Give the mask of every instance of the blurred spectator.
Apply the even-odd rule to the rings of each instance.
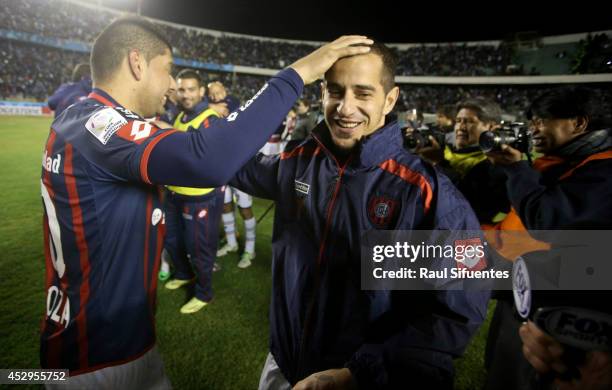
[[[239,99],[232,95],[228,95],[227,91],[224,86],[220,81],[214,81],[207,84],[208,90],[208,99],[211,104],[225,103],[229,112],[235,111],[240,105]]]
[[[48,100],[48,107],[53,110],[56,118],[69,106],[79,101],[84,99],[88,96],[92,89],[91,69],[89,63],[80,63],[75,66],[72,77],[72,81],[61,85]]]
[[[303,99],[298,100],[296,107],[296,120],[295,127],[289,135],[288,141],[302,141],[308,136],[317,123],[317,114],[311,111],[311,102],[307,99],[301,98]]]
[[[179,113],[182,109],[179,105],[178,100],[178,88],[176,80],[172,76],[170,86],[165,96],[164,113],[160,116],[160,120],[169,124],[173,123]],[[162,280],[166,280],[163,277]]]
[[[436,122],[435,124],[437,128],[445,133],[445,144],[451,146],[455,146],[454,120],[456,115],[456,106],[448,104],[439,106],[436,111]]]

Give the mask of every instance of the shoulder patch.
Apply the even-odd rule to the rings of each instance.
[[[106,107],[92,114],[86,123],[85,126],[90,133],[103,144],[106,145],[111,136],[127,123],[127,120],[119,113],[114,108]]]
[[[379,228],[387,227],[394,218],[395,218],[398,211],[398,201],[386,196],[371,196],[368,201],[368,218],[372,224]]]

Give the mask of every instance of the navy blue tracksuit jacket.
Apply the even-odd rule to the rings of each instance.
[[[440,376],[447,376],[452,386],[452,358],[461,354],[473,334],[485,317],[489,293],[485,291],[366,291],[361,289],[360,270],[360,249],[362,233],[373,229],[402,230],[418,229],[479,230],[479,224],[468,203],[448,179],[418,158],[403,149],[400,129],[396,122],[390,123],[363,141],[344,162],[339,162],[332,152],[329,131],[323,121],[301,145],[289,152],[273,157],[259,155],[246,164],[230,184],[253,195],[276,200],[276,209],[273,236],[273,289],[270,310],[270,350],[284,375],[292,385],[313,373],[333,368],[348,367],[361,388],[403,388],[417,383],[435,385]],[[385,213],[376,212],[383,202]]]

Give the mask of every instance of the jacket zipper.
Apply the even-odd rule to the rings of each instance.
[[[319,144],[332,158],[339,170],[335,179],[336,183],[329,204],[326,217],[326,222],[321,240],[318,257],[317,258],[315,274],[314,292],[309,305],[305,320],[301,338],[298,362],[296,373],[299,376],[303,375],[303,367],[305,358],[304,353],[307,337],[310,333],[311,323],[313,319],[315,307],[320,280],[320,267],[322,260],[328,233],[330,226],[334,208],[340,188],[343,174],[351,159],[351,156],[345,161],[344,165],[340,166],[339,162],[317,137],[313,135],[313,137]]]

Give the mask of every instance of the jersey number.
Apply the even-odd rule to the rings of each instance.
[[[61,234],[55,208],[48,191],[42,180],[41,181],[41,191],[47,216],[49,228],[49,245],[53,266],[57,273],[60,279],[65,274],[65,265],[61,242]]]

